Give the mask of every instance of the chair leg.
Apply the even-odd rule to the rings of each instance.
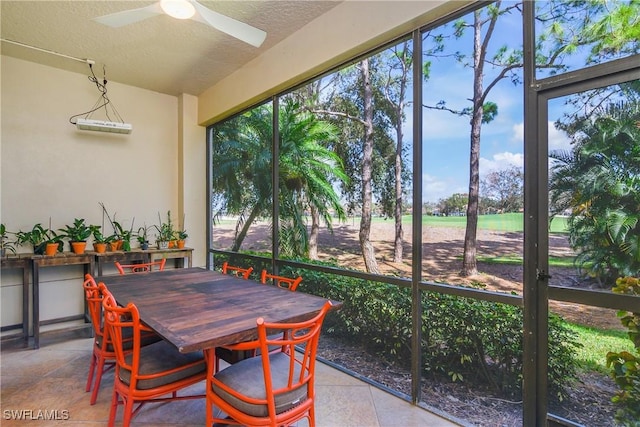
[[[124,404],[123,423],[123,427],[129,427],[133,416],[134,404],[134,403],[133,399],[129,398],[130,399],[125,399]]]
[[[118,393],[114,388],[113,394],[110,411],[108,426],[110,427],[114,427],[118,404]]]
[[[206,409],[206,425],[207,427],[211,427],[213,423],[212,404],[210,403],[208,398],[207,397],[205,401]],[[208,390],[205,392],[208,393]]]
[[[91,390],[91,387],[96,366],[96,357],[95,353],[92,353],[91,358],[91,359],[85,391],[88,392]]]
[[[97,366],[95,383],[94,386],[90,402],[91,405],[94,405],[97,399],[98,394],[101,383],[102,376],[104,372],[105,361],[104,357],[98,357],[98,361]]]
[[[307,416],[309,423],[309,427],[315,427],[315,411],[314,406],[315,406],[315,401],[313,406],[312,404],[309,410],[308,417]]]

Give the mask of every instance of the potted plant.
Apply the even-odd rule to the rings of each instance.
[[[146,250],[149,248],[148,231],[148,227],[144,226],[139,228],[137,233],[136,236],[142,250]]]
[[[58,230],[62,232],[62,237],[66,237],[69,241],[73,252],[77,254],[81,254],[85,251],[87,239],[91,236],[92,230],[89,225],[85,224],[85,220],[76,218],[72,225],[66,225],[64,228]]]
[[[167,221],[163,222],[159,213],[158,212],[159,221],[159,225],[154,225],[157,231],[156,241],[159,249],[166,249],[169,247],[169,243],[174,236],[174,231],[172,222],[171,217],[171,213],[169,210],[167,213]]]
[[[185,244],[185,241],[188,236],[188,235],[184,227],[185,221],[185,217],[183,214],[181,225],[177,231],[176,230],[174,235],[175,243],[176,241],[175,246],[180,249],[184,248]]]
[[[101,226],[95,225],[91,225],[90,228],[92,233],[93,239],[93,243],[94,251],[98,253],[105,253],[109,239],[109,237],[103,235],[101,231]]]
[[[61,251],[62,236],[57,234],[51,230],[43,227],[40,223],[36,223],[30,231],[18,231],[16,234],[16,241],[19,245],[30,244],[32,245],[34,254],[41,255],[45,253],[46,243],[58,243],[58,251]]]
[[[104,204],[103,203],[99,203],[102,208],[103,212],[103,225],[105,216],[111,225],[113,230],[113,234],[108,238],[111,251],[115,251],[123,249],[124,243],[124,238],[123,234],[125,233],[124,227],[118,222],[115,219],[116,214],[114,212],[113,219],[109,214]],[[133,221],[132,223],[131,231],[133,228]]]
[[[48,230],[46,238],[44,242],[45,248],[44,254],[48,256],[52,256],[59,252],[63,252],[63,236],[59,235],[53,230]]]
[[[122,240],[122,250],[126,252],[130,251],[131,249],[131,238],[132,238],[134,234],[132,230],[133,230],[133,220],[132,223],[131,229],[127,230],[123,229],[123,227],[119,225],[121,224],[116,223],[119,229],[119,233]]]
[[[176,231],[175,235],[177,248],[181,249],[185,247],[185,240],[186,240],[188,236],[187,232],[183,228],[183,230]]]
[[[5,224],[0,224],[0,256],[5,258],[7,251],[16,254],[15,245],[14,247],[15,242],[8,239],[8,234],[14,234],[7,231]]]

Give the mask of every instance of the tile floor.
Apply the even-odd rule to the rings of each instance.
[[[46,334],[42,336],[40,349],[34,350],[22,346],[20,342],[3,341],[0,355],[1,407],[0,423],[3,427],[16,426],[105,426],[108,419],[113,371],[108,372],[103,378],[97,403],[93,406],[89,405],[89,393],[84,392],[92,341],[83,331]],[[318,427],[329,426],[349,427],[424,426],[440,427],[459,425],[443,417],[411,404],[400,398],[323,363],[318,363],[316,385],[316,423]],[[138,426],[201,426],[205,424],[205,401],[199,399],[144,406],[131,425]],[[58,421],[42,421],[44,410],[50,415],[57,416]],[[192,387],[194,392],[204,393],[204,383]],[[16,414],[20,414],[30,419],[14,420]],[[116,421],[121,421],[121,408]]]

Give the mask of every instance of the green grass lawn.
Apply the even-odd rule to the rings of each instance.
[[[512,232],[522,232],[524,226],[523,213],[507,213],[503,214],[480,215],[478,219],[478,229],[485,230]],[[423,225],[428,226],[455,227],[464,228],[466,225],[466,217],[447,217],[423,216]],[[567,228],[566,218],[562,217],[552,219],[550,233],[567,233]],[[407,216],[403,218],[403,223],[406,219],[410,224],[411,216]]]
[[[626,332],[622,331],[603,330],[591,327],[568,323],[568,327],[578,335],[577,340],[584,346],[576,351],[576,358],[580,367],[586,370],[593,370],[604,373],[608,373],[609,371],[606,366],[606,354],[611,351],[614,352],[627,351],[635,354],[634,347]]]
[[[478,261],[496,264],[518,265],[522,265],[523,261],[522,256],[510,255],[503,256],[491,257],[482,256],[478,256],[477,259]],[[575,257],[558,257],[550,256],[548,261],[550,266],[555,267],[574,267],[574,261]]]

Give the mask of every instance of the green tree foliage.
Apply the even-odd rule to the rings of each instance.
[[[330,229],[333,215],[342,220],[346,217],[332,184],[332,180],[347,181],[340,159],[322,144],[336,138],[336,130],[329,124],[302,110],[296,102],[290,99],[284,102],[279,112],[280,155],[279,160],[279,194],[281,227],[280,231],[281,245],[284,254],[306,255],[308,250],[307,226],[305,212],[309,209],[313,209]],[[238,215],[235,239],[231,250],[238,251],[252,223],[259,217],[270,217],[272,204],[272,161],[271,146],[273,134],[271,106],[261,106],[253,109],[242,115],[218,125],[214,128],[213,143],[213,195],[217,218],[223,214]]]
[[[640,426],[640,312],[630,312],[620,311],[618,315],[622,323],[628,330],[628,334],[635,346],[636,356],[627,351],[617,352],[608,352],[607,357],[607,366],[611,368],[611,376],[621,389],[611,400],[620,407],[616,414],[616,420],[625,426],[634,427]],[[640,279],[636,277],[622,277],[617,280],[613,291],[622,294],[640,296]]]
[[[468,195],[461,193],[456,193],[447,198],[439,200],[438,204],[438,208],[441,214],[446,216],[455,215],[460,215],[461,213],[466,211],[466,206],[468,199]]]
[[[577,261],[585,271],[609,284],[619,276],[636,275],[640,272],[640,126],[640,104],[636,102],[629,103],[619,102],[596,110],[569,125],[559,123],[555,125],[565,130],[572,140],[573,147],[571,151],[556,151],[551,153],[550,186],[552,214],[570,211],[568,222],[570,242],[573,248],[578,254]]]
[[[490,199],[490,205],[502,213],[513,212],[517,212],[523,208],[524,186],[524,174],[523,169],[514,166],[509,168],[496,171],[490,171],[481,182],[481,192],[484,198]]]

